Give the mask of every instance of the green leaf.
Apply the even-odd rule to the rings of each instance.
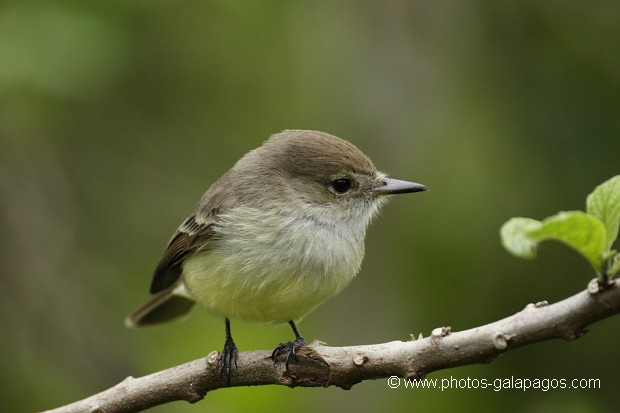
[[[592,193],[587,198],[586,204],[588,213],[596,217],[604,223],[607,235],[606,240],[606,250],[610,250],[617,237],[620,223],[620,175],[617,175],[596,187]]]
[[[594,267],[597,271],[602,272],[602,256],[606,246],[606,232],[604,224],[598,218],[580,211],[573,211],[569,212],[561,212],[544,220],[541,227],[527,230],[527,235],[537,242],[541,242],[545,240],[552,239],[562,242],[573,248],[583,255]]]
[[[542,227],[542,222],[528,218],[517,217],[509,220],[500,228],[500,234],[503,246],[511,253],[518,257],[526,259],[534,259],[536,256],[536,252],[537,242],[527,235],[528,230],[532,230]]]
[[[614,278],[619,272],[620,274],[620,254],[616,254],[611,261],[611,267],[609,271],[609,275]]]
[[[532,259],[536,257],[536,249],[539,243],[546,240],[557,240],[573,248],[586,258],[598,272],[602,272],[602,258],[606,242],[605,225],[597,218],[580,211],[573,211],[569,212],[561,212],[546,219],[542,222],[527,218],[514,218],[505,223],[501,229],[502,243],[507,250],[518,257]]]

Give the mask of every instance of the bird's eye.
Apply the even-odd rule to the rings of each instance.
[[[331,184],[335,192],[340,193],[340,194],[348,192],[352,187],[352,183],[351,179],[347,178],[340,178],[335,180],[334,180]]]

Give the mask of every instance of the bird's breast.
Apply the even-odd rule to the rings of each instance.
[[[342,290],[359,271],[364,253],[365,224],[343,220],[325,221],[294,213],[296,211],[260,212],[251,208],[236,208],[223,216],[216,228],[214,240],[207,245],[205,249],[186,259],[183,266],[183,275],[186,286],[195,299],[221,315],[268,322],[282,322],[298,319],[324,301]]]

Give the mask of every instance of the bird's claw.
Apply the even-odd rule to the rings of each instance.
[[[286,343],[282,343],[277,346],[273,351],[270,357],[276,363],[276,356],[283,350],[287,350],[285,361],[285,367],[288,372],[289,366],[289,362],[291,358],[297,361],[296,354],[297,350],[301,347],[306,345],[306,341],[302,337],[298,337],[295,341]]]
[[[233,363],[236,370],[237,366],[237,358],[238,352],[237,348],[235,344],[231,339],[230,341],[226,340],[220,361],[221,367],[220,373],[220,377],[226,375],[227,383],[230,387],[230,381]]]

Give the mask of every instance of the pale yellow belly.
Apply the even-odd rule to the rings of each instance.
[[[187,259],[183,266],[184,282],[191,296],[213,313],[226,317],[271,323],[282,323],[291,320],[298,320],[329,298],[342,290],[354,276],[355,272],[322,274],[301,270],[296,271],[283,267],[266,270],[235,268],[212,253],[207,252]]]

